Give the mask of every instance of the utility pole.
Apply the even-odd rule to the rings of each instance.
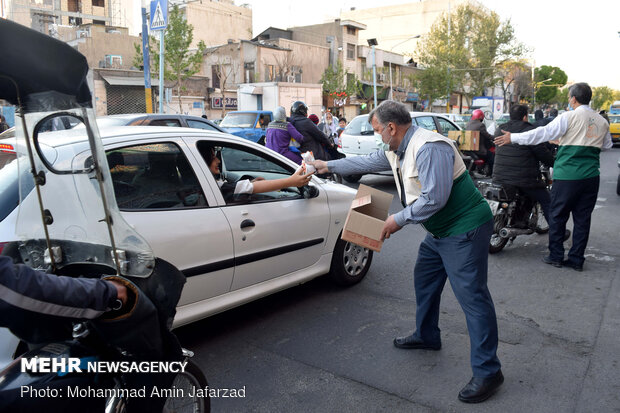
[[[375,51],[375,47],[378,43],[376,38],[366,40],[371,47],[372,57],[373,79],[373,89],[374,101],[374,105],[373,109],[377,107],[377,97],[376,76],[376,64]]]

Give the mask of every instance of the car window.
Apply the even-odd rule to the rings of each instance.
[[[279,179],[288,177],[294,172],[292,168],[258,151],[254,151],[242,146],[221,146],[215,147],[212,143],[204,141],[198,143],[198,148],[207,165],[212,158],[209,154],[214,152],[221,162],[219,175],[215,176],[226,204],[231,205],[302,198],[302,194],[298,188],[286,188],[282,190],[258,194],[244,193],[234,193],[243,187],[249,188],[248,183],[257,178],[272,179]]]
[[[226,128],[232,127],[247,128],[252,128],[256,119],[256,114],[252,113],[228,113],[225,117],[220,124],[221,127]]]
[[[269,123],[270,123],[271,119],[269,114],[261,114],[259,117],[256,127],[259,128],[266,128]]]
[[[609,116],[610,124],[615,124],[620,123],[620,116]]]
[[[451,122],[443,118],[439,117],[436,118],[438,124],[440,128],[440,132],[443,136],[447,137],[449,131],[457,131],[458,129],[456,125],[455,125]]]
[[[196,176],[189,162],[178,146],[173,143],[156,143],[119,148],[111,150],[106,153],[118,207],[123,210],[166,209],[181,209],[208,206],[204,194]]]
[[[368,122],[368,116],[361,116],[353,119],[346,127],[343,133],[350,135],[372,135],[374,132],[371,125]]]
[[[436,126],[434,120],[432,116],[419,116],[421,117],[416,117],[414,118],[417,124],[421,127],[428,130],[434,131],[436,130]]]
[[[154,119],[146,122],[150,126],[157,126],[176,127],[181,127],[181,124],[179,120],[175,119]]]
[[[189,120],[188,118],[187,123],[190,128],[194,128],[207,130],[218,131],[216,128],[209,124],[209,123],[196,120]]]

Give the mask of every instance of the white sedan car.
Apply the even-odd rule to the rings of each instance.
[[[355,191],[345,186],[313,177],[310,184],[303,188],[291,188],[267,193],[225,197],[207,163],[208,154],[216,153],[220,157],[222,174],[228,181],[257,178],[274,179],[289,176],[298,166],[282,156],[262,146],[228,134],[185,128],[143,127],[138,126],[106,129],[101,132],[109,164],[117,203],[124,217],[150,244],[156,255],[174,264],[186,275],[187,280],[177,311],[175,326],[186,324],[326,274],[340,285],[352,285],[364,279],[372,260],[372,251],[341,240],[340,235]],[[4,242],[16,240],[15,229],[18,195],[18,174],[28,172],[17,168],[11,149],[12,138],[3,139],[0,164],[0,251]],[[42,134],[41,143],[47,158],[59,163],[80,164],[87,147],[84,137],[77,134],[51,146]],[[63,203],[61,195],[50,202]],[[0,359],[0,366],[8,360]]]

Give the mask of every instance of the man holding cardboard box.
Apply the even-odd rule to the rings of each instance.
[[[412,335],[393,339],[397,348],[438,350],[442,347],[438,324],[441,293],[447,278],[465,314],[470,338],[473,378],[459,393],[459,400],[470,403],[482,402],[491,396],[504,381],[497,353],[498,337],[495,309],[487,286],[488,246],[492,230],[492,214],[488,205],[475,187],[455,147],[447,137],[413,125],[408,111],[404,105],[393,101],[385,101],[370,114],[369,119],[375,132],[381,135],[383,145],[381,149],[369,155],[327,162],[317,161],[313,163],[319,173],[354,174],[392,170],[404,210],[388,217],[383,227],[381,239],[386,239],[407,224],[421,224],[429,233],[420,246],[414,272],[414,281],[416,296],[416,330]]]

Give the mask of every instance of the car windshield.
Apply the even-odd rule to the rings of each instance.
[[[19,181],[18,177],[19,171],[17,159],[17,155],[12,144],[4,143],[0,143],[0,221],[4,220],[19,204]],[[24,191],[29,192],[33,187],[33,181],[29,181],[32,183],[29,187],[23,188]],[[28,173],[27,169],[23,168],[21,172],[23,174]]]
[[[374,134],[372,127],[368,122],[368,115],[354,118],[346,127],[343,133],[350,135],[370,135]]]
[[[254,122],[256,118],[256,114],[250,113],[228,113],[219,126],[226,128],[227,127],[250,128],[254,127]]]
[[[609,116],[610,125],[611,124],[616,124],[620,123],[620,116]]]

